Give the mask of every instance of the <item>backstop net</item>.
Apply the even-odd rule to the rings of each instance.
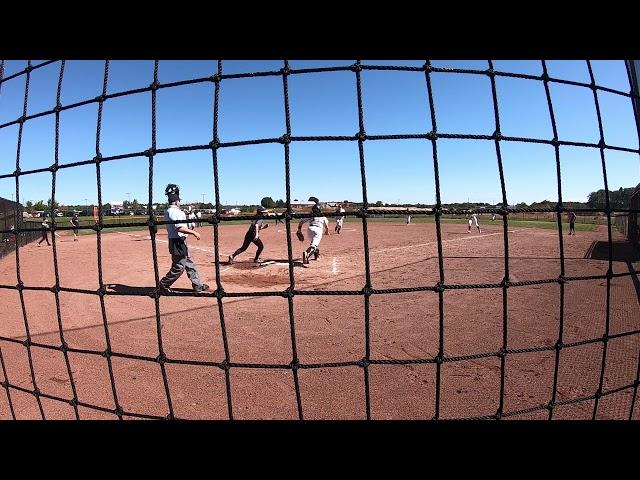
[[[101,94],[64,103],[66,61],[30,62],[11,74],[0,63],[0,105],[17,95],[9,86],[20,85],[20,114],[0,125],[0,132],[16,132],[13,149],[2,150],[1,196],[15,195],[15,202],[1,201],[0,294],[12,320],[0,321],[0,418],[230,418],[439,418],[494,419],[519,418],[640,418],[637,396],[640,368],[640,291],[636,257],[628,243],[638,242],[638,193],[624,207],[610,202],[610,155],[623,154],[633,158],[638,174],[638,145],[618,145],[608,141],[601,108],[604,94],[633,108],[636,123],[638,95],[633,62],[626,62],[628,89],[598,84],[591,61],[584,61],[588,82],[555,77],[541,60],[539,75],[501,70],[490,60],[485,68],[451,67],[431,60],[409,65],[356,61],[336,66],[296,67],[284,60],[277,69],[227,73],[225,61],[217,61],[209,75],[161,82],[163,61],[154,61],[151,77],[133,88],[118,89],[108,60],[101,67]],[[162,290],[159,281],[170,264],[164,226],[182,222],[166,220],[153,205],[167,200],[156,192],[174,179],[185,196],[189,176],[204,174],[193,170],[185,156],[166,171],[165,157],[198,152],[209,156],[209,195],[216,211],[197,220],[204,243],[189,239],[196,261],[211,283],[210,291]],[[282,179],[284,196],[277,223],[260,234],[272,259],[266,267],[228,261],[228,255],[240,244],[250,221],[273,222],[272,212],[228,214],[232,201],[221,196],[233,176],[221,168],[221,156],[247,147],[279,148],[280,164],[256,171],[241,166],[240,179],[275,171]],[[329,223],[345,216],[347,227],[339,236],[323,239],[319,260],[303,261],[295,233],[299,221],[314,216],[303,204],[321,185],[299,187],[302,176],[294,172],[294,151],[304,146],[310,159],[306,177],[320,176],[323,166],[311,153],[327,144],[354,146],[354,164],[334,169],[335,178],[350,177],[358,187],[358,199],[339,212],[324,198],[318,198]],[[366,78],[369,74],[407,74],[423,89],[426,129],[416,132],[373,134],[367,130]],[[292,85],[297,79],[341,75],[352,87],[351,107],[356,114],[352,132],[340,135],[299,135],[292,110],[305,94],[300,87],[293,96]],[[219,125],[232,112],[220,103],[226,86],[259,79],[276,82],[283,103],[268,105],[282,113],[281,134],[259,138],[225,139]],[[422,202],[391,202],[383,210],[370,195],[373,171],[390,173],[401,166],[391,151],[384,163],[370,161],[373,149],[386,144],[392,151],[401,142],[418,142],[425,147],[419,163],[433,181],[423,185]],[[162,142],[157,118],[162,93],[208,89],[212,127],[208,142],[170,146]],[[447,146],[458,140],[485,147],[492,154],[496,195],[482,205],[442,198],[451,181]],[[552,159],[551,183],[558,196],[544,205],[513,205],[506,158],[512,145],[547,149]],[[434,87],[463,77],[486,81],[491,134],[445,131],[452,107]],[[528,82],[540,90],[539,110],[549,120],[551,136],[507,136],[501,85],[508,80]],[[103,119],[108,106],[129,98],[137,98],[150,119],[143,149],[115,154],[104,154]],[[113,220],[105,206],[105,172],[118,163],[144,166],[145,212]],[[605,192],[602,203],[591,206],[566,205],[562,161],[573,148],[594,156],[599,170],[588,173]],[[564,140],[558,131],[555,87],[578,91],[595,110],[597,141]],[[78,170],[87,174],[74,180],[76,186],[93,178],[98,218],[81,219],[77,243],[73,243],[73,226],[53,209],[61,195],[59,178]],[[23,221],[24,182],[35,176],[51,178],[44,196],[50,199],[52,253],[30,242],[42,232],[38,221]],[[60,129],[64,116],[94,108],[93,153],[89,158],[61,158],[60,143],[81,141]],[[21,157],[34,136],[25,137],[26,128],[49,118],[52,151],[43,167],[25,168]],[[44,68],[57,70],[49,107],[30,113],[35,77]],[[577,234],[569,237],[570,213],[577,214]],[[145,271],[139,282],[125,280],[137,270]],[[394,82],[384,83],[393,103]],[[268,246],[269,238],[280,238],[279,248]],[[307,98],[306,108],[322,108]]]

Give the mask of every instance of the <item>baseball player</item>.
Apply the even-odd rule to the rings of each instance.
[[[74,212],[70,222],[73,227],[74,242],[78,240],[77,236],[79,233],[79,229],[78,231],[79,225],[79,220],[77,215],[78,214]]]
[[[408,213],[407,213],[406,218],[406,225],[409,225],[411,222],[411,215]],[[409,211],[409,208],[407,208],[407,212]]]
[[[189,212],[187,216],[188,220],[189,220],[188,227],[188,228],[192,230],[196,228],[196,220],[197,218],[194,211],[193,211],[191,206],[188,207]]]
[[[336,225],[334,229],[335,233],[340,234],[343,224],[345,217],[345,215],[341,215],[343,216],[337,217],[336,224]],[[345,212],[344,208],[340,204],[338,208],[335,213],[340,213],[344,214]]]
[[[316,261],[320,255],[319,245],[323,235],[323,230],[326,235],[329,235],[329,223],[326,217],[322,216],[320,206],[317,204],[312,207],[313,217],[301,219],[297,231],[297,236],[300,241],[304,241],[304,236],[301,231],[302,227],[304,223],[309,223],[308,230],[309,237],[311,238],[311,244],[303,254],[303,263],[307,265],[312,254]]]
[[[268,224],[261,218],[257,218],[252,220],[243,242],[242,246],[235,251],[234,254],[229,256],[228,263],[230,264],[234,263],[235,257],[244,252],[249,246],[252,243],[258,247],[254,258],[254,263],[262,263],[260,255],[263,250],[264,246],[259,237],[259,231],[268,228]],[[256,216],[262,215],[267,210],[261,206],[256,209]]]
[[[193,290],[198,293],[209,290],[209,286],[201,281],[194,263],[189,256],[186,240],[187,235],[192,235],[198,240],[200,240],[200,235],[192,229],[188,228],[186,214],[180,208],[180,202],[179,189],[178,185],[172,184],[168,184],[164,192],[168,197],[169,208],[165,211],[164,218],[167,221],[175,221],[184,220],[186,223],[167,224],[166,227],[168,233],[169,243],[169,249],[172,259],[172,265],[170,270],[160,281],[160,289],[171,294],[170,286],[186,271],[188,276],[192,283]]]
[[[48,238],[48,231],[50,227],[49,228],[48,222],[46,217],[42,220],[41,227],[41,231],[42,237],[36,246],[40,246],[41,243],[46,240],[48,246],[50,246],[51,245]]]
[[[574,211],[570,211],[568,214],[569,222],[570,226],[569,235],[575,235],[575,223],[577,216]]]
[[[474,213],[469,216],[468,221],[468,232],[466,233],[470,233],[472,225],[473,224],[475,225],[479,233],[481,233],[481,230],[478,223],[477,215]]]
[[[197,211],[196,215],[197,221],[197,227],[200,228],[201,228],[202,224],[202,215],[201,211]]]

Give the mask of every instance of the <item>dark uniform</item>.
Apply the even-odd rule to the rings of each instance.
[[[73,227],[74,241],[78,241],[77,236],[79,233],[79,220],[77,216],[75,215],[74,215],[71,220],[71,223]]]
[[[251,224],[245,236],[244,241],[241,247],[236,250],[233,255],[229,256],[229,264],[233,263],[235,257],[244,252],[249,246],[252,243],[256,245],[257,249],[254,260],[255,263],[260,263],[260,254],[262,253],[264,246],[259,237],[259,230],[269,227],[262,219],[256,219],[251,221]],[[264,212],[264,209],[259,209],[257,214]]]
[[[43,241],[46,241],[48,246],[50,246],[51,245],[48,239],[48,230],[50,228],[45,218],[42,223],[41,226],[41,231],[42,237],[38,243],[38,247]]]

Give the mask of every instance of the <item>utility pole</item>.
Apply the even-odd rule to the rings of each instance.
[[[205,199],[205,195],[207,194],[203,193],[202,194],[202,199],[203,209],[204,207]]]

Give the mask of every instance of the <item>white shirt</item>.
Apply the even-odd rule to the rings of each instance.
[[[328,229],[328,221],[326,217],[310,217],[312,218],[308,218],[302,219],[302,223],[309,223],[309,228],[314,228],[322,230],[325,226],[326,225]]]
[[[186,214],[179,208],[175,205],[172,205],[165,211],[164,216],[165,220],[168,221],[186,220]],[[177,228],[180,227],[188,228],[187,223],[178,223],[176,224],[167,224],[166,227],[168,233],[168,237],[171,239],[185,238],[188,235],[177,231]]]

